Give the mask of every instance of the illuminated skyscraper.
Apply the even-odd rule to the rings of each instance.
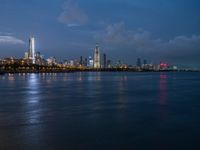
[[[91,68],[94,67],[94,61],[90,55],[89,58],[89,62],[88,66]]]
[[[35,64],[35,38],[34,37],[30,37],[29,42],[29,47],[28,56],[32,63]]]
[[[94,68],[98,68],[97,69],[101,68],[100,57],[100,52],[98,44],[97,44],[95,49],[94,56]]]
[[[25,52],[24,59],[28,59],[29,57],[29,56],[28,52]]]

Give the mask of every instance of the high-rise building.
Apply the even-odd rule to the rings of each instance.
[[[103,67],[106,68],[107,68],[107,57],[105,53],[103,55]]]
[[[112,67],[112,61],[111,60],[107,60],[107,67],[110,68]]]
[[[94,67],[94,61],[91,56],[89,56],[89,60],[88,65],[90,68]]]
[[[35,57],[36,59],[40,59],[41,57],[41,53],[40,52],[36,52]]]
[[[29,47],[28,56],[32,63],[35,64],[35,38],[34,37],[30,37],[29,42]]]
[[[136,65],[137,67],[141,67],[141,59],[139,58],[138,57]]]
[[[83,63],[83,58],[84,57],[80,56],[80,61],[79,63],[82,67]]]
[[[97,44],[95,49],[94,56],[94,68],[98,69],[101,68],[100,57],[100,50],[98,44]]]
[[[51,57],[47,59],[47,64],[50,66],[56,65],[57,63],[57,61],[55,57]]]
[[[25,52],[24,59],[28,59],[29,57],[29,56],[28,52]]]
[[[145,59],[144,58],[143,65],[147,65],[147,60]]]
[[[84,61],[84,66],[87,67],[88,63],[88,59],[86,57]]]

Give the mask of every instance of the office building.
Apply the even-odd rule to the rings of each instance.
[[[103,68],[107,68],[107,57],[105,53],[103,55]]]
[[[137,67],[141,67],[141,60],[142,59],[138,58],[136,64]]]
[[[100,50],[98,45],[97,43],[94,53],[94,68],[98,69],[101,68],[100,57]]]
[[[145,59],[144,58],[143,65],[147,65],[147,60]]]
[[[28,59],[29,57],[29,53],[27,52],[25,52],[24,59]]]
[[[34,65],[35,63],[35,38],[34,37],[30,37],[29,42],[29,46],[28,57]]]
[[[86,57],[84,61],[84,66],[87,67],[88,65],[88,59]]]
[[[88,64],[89,62],[88,66],[92,68],[93,66],[94,68],[94,61],[90,55],[89,57],[89,61]]]
[[[81,55],[80,60],[80,62],[79,63],[81,67],[83,64],[83,57]]]

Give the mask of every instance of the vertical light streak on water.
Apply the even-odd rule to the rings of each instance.
[[[59,74],[23,74],[5,75],[0,77],[0,149],[62,149],[63,146],[66,149],[149,149],[163,149],[163,147],[167,149],[191,149],[191,146],[199,146],[198,142],[200,133],[200,121],[199,117],[200,113],[200,103],[199,99],[200,95],[200,77],[199,73],[126,73],[98,73],[94,72],[90,73],[85,73]]]
[[[159,100],[158,98],[159,102],[158,100],[159,108],[159,119],[161,122],[165,121],[165,120],[167,116],[167,114],[166,110],[168,103],[168,84],[167,86],[168,82],[167,79],[168,77],[166,73],[162,73],[160,74],[159,83]]]
[[[27,86],[27,90],[25,102],[25,109],[27,113],[25,114],[26,120],[26,122],[29,124],[33,124],[38,123],[40,122],[41,112],[42,114],[40,107],[41,102],[40,101],[41,99],[40,94],[40,83],[39,78],[37,74],[30,74],[28,77]]]
[[[126,105],[127,103],[127,97],[126,93],[127,85],[127,76],[125,75],[121,76],[120,75],[116,81],[118,82],[117,86],[118,84],[118,109],[124,109],[128,106]]]
[[[161,75],[160,73],[159,88],[160,93],[159,91],[160,94],[159,99],[159,104],[162,105],[166,105],[167,103],[168,94],[167,87],[167,74],[163,73]]]

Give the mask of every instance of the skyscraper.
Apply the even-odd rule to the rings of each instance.
[[[29,57],[29,56],[28,52],[25,52],[24,59],[28,59]]]
[[[107,68],[107,58],[105,52],[103,55],[103,67],[106,68]]]
[[[91,68],[94,67],[94,61],[90,55],[89,57],[89,61],[88,64],[89,62],[88,66]]]
[[[100,58],[100,52],[98,44],[97,44],[95,49],[94,56],[94,68],[99,69],[101,67]]]
[[[138,58],[136,64],[137,67],[141,67],[141,60],[142,59]]]
[[[87,67],[88,65],[88,59],[86,57],[84,61],[84,66]]]
[[[143,65],[147,65],[147,60],[145,59],[144,58]]]
[[[83,63],[83,58],[84,57],[80,56],[80,61],[79,63],[82,67]]]
[[[29,47],[28,56],[32,63],[35,64],[35,38],[34,37],[30,37],[29,42]]]

